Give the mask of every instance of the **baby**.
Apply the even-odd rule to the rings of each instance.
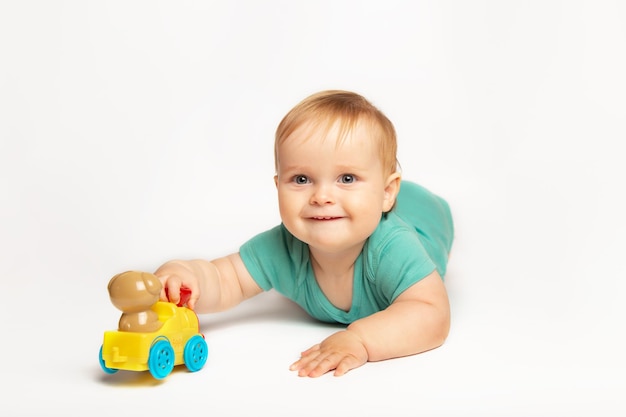
[[[192,290],[188,306],[199,313],[223,311],[247,299],[272,288],[297,303],[313,317],[324,322],[342,323],[348,326],[301,353],[300,358],[289,367],[300,376],[317,377],[330,371],[339,376],[370,361],[377,361],[420,353],[440,346],[448,335],[450,323],[449,303],[443,280],[453,239],[453,223],[449,207],[445,201],[419,185],[401,180],[396,158],[396,131],[387,117],[362,96],[350,91],[322,91],[303,100],[286,115],[277,128],[275,140],[275,180],[282,223],[244,243],[238,253],[212,260],[171,260],[154,271],[163,284],[162,299],[166,300],[165,287],[171,301],[178,302],[181,286]]]

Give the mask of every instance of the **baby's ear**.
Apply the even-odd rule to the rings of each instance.
[[[383,212],[389,212],[393,207],[395,203],[396,198],[400,189],[401,181],[401,174],[397,172],[394,172],[387,177],[385,184],[383,207]]]

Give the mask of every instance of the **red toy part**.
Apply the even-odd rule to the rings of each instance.
[[[180,299],[178,304],[176,305],[179,307],[186,305],[189,300],[191,295],[191,291],[189,288],[185,287],[181,287],[180,290]],[[166,297],[167,297],[169,301],[169,295],[168,288],[165,288]]]

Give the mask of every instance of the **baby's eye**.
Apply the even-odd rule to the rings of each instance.
[[[309,181],[308,177],[304,175],[296,175],[293,179],[293,180],[295,183],[300,185],[307,184]]]
[[[353,183],[356,179],[355,179],[354,175],[348,174],[343,174],[340,178],[340,182],[344,184],[349,184]]]

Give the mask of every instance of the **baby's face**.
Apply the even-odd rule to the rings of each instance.
[[[276,180],[281,218],[286,228],[296,237],[309,245],[311,249],[331,253],[340,253],[346,251],[360,251],[365,241],[373,232],[379,223],[382,213],[391,209],[395,195],[389,195],[386,188],[390,180],[395,174],[388,176],[384,174],[378,143],[370,137],[370,133],[364,124],[359,123],[347,136],[343,142],[338,143],[336,125],[325,136],[324,131],[305,125],[295,131],[278,147]]]

